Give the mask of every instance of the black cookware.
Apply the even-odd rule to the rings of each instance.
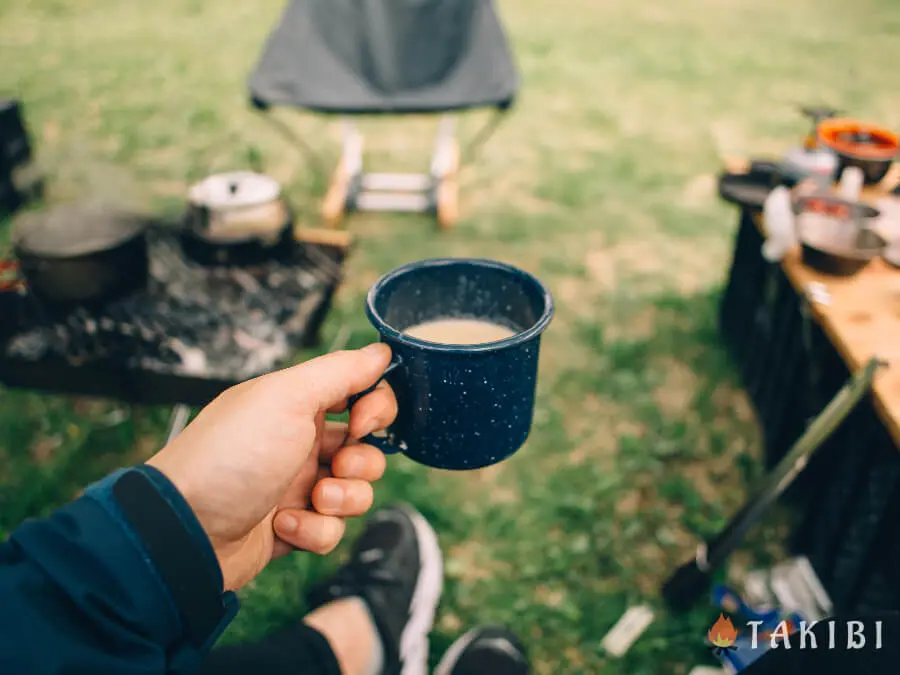
[[[149,222],[141,216],[119,212],[102,205],[78,205],[61,207],[45,212],[25,214],[13,224],[12,241],[16,261],[5,260],[4,267],[17,272],[17,279],[4,281],[0,290],[9,290],[24,283],[30,293],[49,308],[105,302],[118,298],[145,286],[149,276],[149,262],[145,232]]]
[[[785,168],[781,162],[760,159],[751,161],[747,171],[738,173],[725,172],[719,176],[718,184],[720,197],[726,201],[742,207],[757,210],[761,210],[768,195],[773,188],[783,185],[793,188],[797,181]]]
[[[819,142],[833,151],[838,156],[838,176],[848,167],[854,166],[862,169],[865,185],[876,185],[885,178],[900,149],[900,138],[892,131],[887,128],[851,119],[830,119],[822,122],[818,128]]]

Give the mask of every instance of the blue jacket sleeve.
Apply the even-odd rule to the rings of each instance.
[[[84,673],[95,675],[155,675],[192,670],[235,614],[238,606],[233,593],[222,593],[222,575],[211,546],[193,512],[171,483],[157,470],[144,466],[116,473],[88,489],[84,496],[45,519],[26,522],[0,548],[0,674],[58,675]],[[126,477],[143,489],[130,491],[128,500],[116,497]],[[196,635],[196,614],[215,617],[213,626],[206,620],[203,636]],[[179,550],[166,550],[165,541],[180,541]],[[198,588],[213,589],[214,600],[198,592]]]

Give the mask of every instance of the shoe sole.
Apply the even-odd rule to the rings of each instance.
[[[469,646],[478,633],[478,628],[470,630],[454,642],[446,652],[432,675],[451,675],[453,669],[457,664],[462,654]]]
[[[402,632],[400,642],[400,652],[402,664],[400,675],[428,675],[428,637],[432,629],[435,615],[443,587],[443,560],[436,533],[424,517],[413,509],[401,507],[414,526],[419,550],[420,570],[413,593],[410,608],[410,617]]]
[[[530,667],[524,647],[517,636],[501,626],[481,626],[470,630],[454,642],[447,651],[432,675],[451,675],[466,651],[477,639],[482,638],[492,641],[498,640],[493,646],[497,649],[507,653],[510,658],[515,659],[525,669],[518,672],[530,673]]]

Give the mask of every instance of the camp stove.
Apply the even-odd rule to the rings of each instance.
[[[184,257],[176,235],[153,230],[148,232],[152,276],[146,289],[96,309],[81,307],[64,314],[53,314],[25,291],[4,299],[5,339],[0,339],[0,381],[12,386],[112,397],[139,402],[203,404],[232,384],[269,371],[284,363],[296,349],[316,343],[319,329],[340,279],[345,250],[335,246],[298,243],[289,260],[269,261],[253,267],[205,267]]]

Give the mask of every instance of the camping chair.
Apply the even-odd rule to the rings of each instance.
[[[510,108],[518,88],[518,77],[501,24],[490,0],[291,0],[268,42],[249,82],[252,103],[263,114],[274,107],[294,107],[343,117],[343,151],[323,202],[322,215],[327,224],[338,227],[345,212],[360,211],[428,212],[436,215],[441,227],[450,227],[457,218],[457,168],[487,139]],[[363,140],[351,118],[357,115],[442,113],[428,174],[368,173],[363,172]],[[498,112],[460,153],[457,142],[453,112],[480,107],[494,107]],[[273,115],[264,116],[313,160],[317,159],[312,149]]]

